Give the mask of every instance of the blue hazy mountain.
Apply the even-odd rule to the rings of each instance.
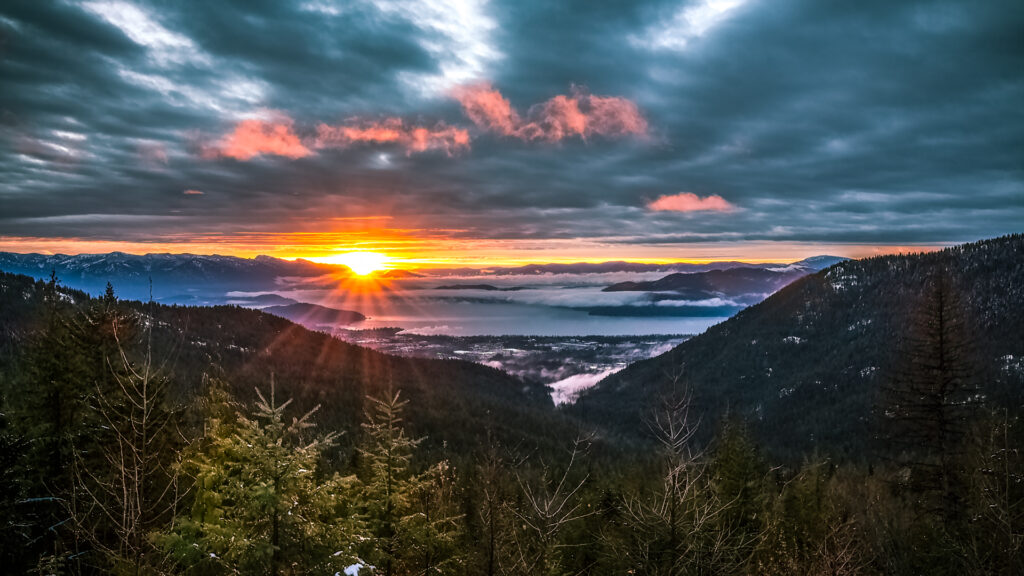
[[[230,291],[257,291],[274,289],[277,278],[286,277],[312,278],[330,274],[349,274],[347,267],[319,264],[300,259],[292,261],[260,255],[252,259],[217,255],[175,254],[155,254],[137,255],[115,252],[104,254],[60,255],[0,253],[0,270],[44,279],[54,272],[65,286],[100,295],[109,281],[120,297],[130,299],[148,299],[151,279],[154,299],[185,304],[208,304],[211,297],[222,297],[216,303],[222,302],[224,294]]]

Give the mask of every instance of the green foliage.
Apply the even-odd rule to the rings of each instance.
[[[748,435],[743,424],[737,421],[727,421],[718,437],[717,445],[710,464],[711,484],[719,500],[728,504],[720,520],[721,524],[731,526],[745,534],[755,534],[760,530],[762,522],[760,515],[763,510],[766,497],[764,484],[767,468],[761,460],[755,445]]]
[[[363,425],[365,439],[360,447],[362,478],[360,489],[360,508],[370,536],[363,547],[363,554],[369,564],[377,567],[377,573],[384,575],[442,573],[462,564],[455,547],[459,525],[455,514],[454,481],[448,462],[442,462],[420,474],[415,474],[411,466],[413,456],[422,439],[408,438],[402,426],[402,413],[408,402],[400,399],[400,392],[387,392],[379,398],[370,398]]]
[[[30,530],[33,520],[25,503],[29,483],[24,470],[24,462],[29,446],[28,439],[11,430],[6,414],[0,413],[0,565],[13,569],[19,568],[23,561],[23,551],[30,541]]]
[[[285,413],[292,400],[278,404],[273,380],[268,398],[257,390],[258,399],[251,417],[238,412],[228,418],[210,417],[205,436],[186,449],[181,471],[193,479],[193,504],[187,516],[178,519],[173,529],[156,537],[186,571],[198,574],[305,574],[315,571],[332,574],[355,560],[354,544],[361,527],[351,508],[356,480],[335,474],[323,477],[318,464],[337,436],[331,433],[311,436],[313,410],[287,423]],[[224,413],[215,389],[214,413]]]
[[[871,559],[848,502],[855,490],[852,484],[844,485],[834,474],[834,467],[827,463],[807,463],[795,476],[784,483],[779,494],[765,502],[763,528],[760,542],[752,563],[757,569],[757,573],[766,575],[831,574],[838,576],[866,573]]]

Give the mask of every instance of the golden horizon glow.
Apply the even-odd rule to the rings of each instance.
[[[377,252],[361,251],[354,251],[345,253],[322,257],[312,257],[307,259],[314,262],[330,264],[338,264],[346,266],[357,275],[362,276],[367,276],[375,272],[387,269],[390,258],[385,254]]]
[[[479,268],[511,267],[533,264],[597,263],[611,261],[658,264],[739,261],[754,263],[787,263],[822,254],[858,258],[898,253],[926,252],[940,249],[956,243],[892,245],[796,242],[714,242],[675,246],[634,246],[593,239],[508,240],[452,238],[443,234],[430,235],[427,231],[374,229],[355,233],[263,233],[179,236],[150,242],[106,240],[71,237],[52,238],[0,236],[0,251],[51,254],[99,254],[117,251],[133,254],[164,253],[218,254],[246,258],[265,255],[288,260],[303,259],[317,262],[338,263],[331,260],[349,253],[367,253],[385,254],[387,259],[380,269],[398,268],[413,270],[437,268]]]

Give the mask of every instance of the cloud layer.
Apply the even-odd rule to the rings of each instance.
[[[239,242],[279,246],[279,233],[342,242],[371,237],[438,238],[465,249],[480,246],[522,259],[586,244],[612,258],[622,254],[685,258],[713,252],[741,258],[748,243],[943,244],[1020,231],[1024,215],[1024,44],[1024,5],[1018,0],[866,1],[615,0],[600,3],[491,0],[426,4],[401,0],[286,0],[268,3],[118,1],[40,2],[16,1],[0,3],[0,243],[55,248],[56,240],[182,244],[198,239],[231,252]]]

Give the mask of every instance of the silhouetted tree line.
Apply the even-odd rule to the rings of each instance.
[[[684,371],[671,374],[654,408],[643,417],[652,446],[633,453],[558,412],[519,382],[514,390],[499,375],[456,364],[389,360],[335,344],[253,311],[224,308],[196,317],[152,303],[120,303],[110,288],[100,299],[62,289],[54,276],[46,283],[0,274],[4,331],[0,420],[0,561],[6,574],[362,574],[397,575],[1004,574],[1024,574],[1024,471],[1019,414],[991,410],[977,390],[981,376],[956,291],[942,275],[930,276],[898,339],[872,424],[885,458],[838,462],[820,453],[805,453],[802,466],[774,466],[743,418],[705,421]],[[191,342],[205,331],[175,323],[208,322],[223,338]],[[267,358],[291,354],[303,360],[276,372]],[[342,365],[361,375],[310,375],[323,367]],[[446,370],[454,380],[480,376],[480,384],[463,388],[443,383]],[[404,386],[417,374],[432,386]],[[288,379],[305,379],[317,385],[288,386]]]

